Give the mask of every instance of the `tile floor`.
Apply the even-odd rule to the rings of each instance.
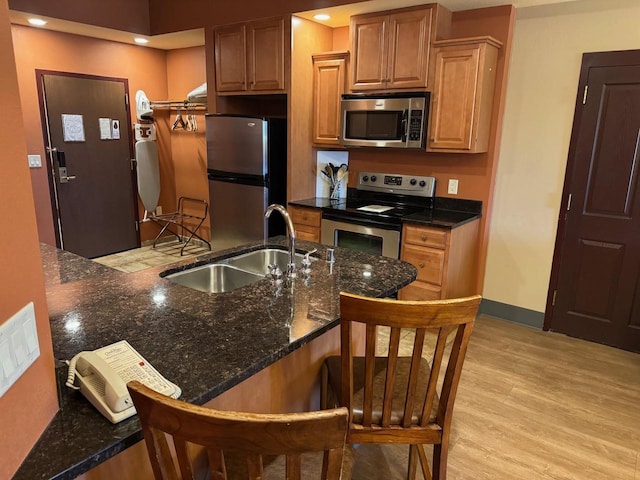
[[[141,248],[118,253],[93,259],[96,262],[123,272],[130,273],[157,266],[166,265],[187,259],[199,256],[209,252],[207,247],[193,241],[185,248],[184,255],[180,254],[181,249],[184,244],[176,241],[158,243],[155,249],[150,245]]]

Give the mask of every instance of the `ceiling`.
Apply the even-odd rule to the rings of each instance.
[[[57,31],[124,43],[135,44],[134,38],[139,37],[146,38],[150,42],[145,46],[166,50],[190,47],[204,45],[205,41],[204,29],[197,29],[174,33],[150,36],[142,35],[90,25],[37,15],[36,17],[47,21],[46,27],[34,27]],[[11,23],[30,26],[27,20],[35,16],[27,13],[14,11],[12,10],[10,14]]]
[[[204,45],[204,29],[199,29],[153,36],[136,35],[131,33],[48,17],[37,16],[48,22],[46,26],[40,28],[131,44],[135,44],[134,37],[143,37],[149,40],[147,47],[169,50]],[[331,16],[331,20],[318,22],[333,27],[345,26],[349,24],[349,19],[351,15],[399,8],[427,3],[427,0],[370,0],[353,4],[297,13],[298,16],[312,20],[315,13],[327,13]],[[439,0],[438,3],[453,11],[502,5],[509,3],[520,9],[542,5],[575,2],[580,0],[510,0],[456,0]],[[29,25],[27,20],[33,16],[26,13],[11,10],[10,15],[11,23],[23,25]]]
[[[370,0],[364,2],[298,13],[295,15],[314,21],[313,16],[318,13],[328,13],[332,18],[326,21],[318,22],[332,27],[336,27],[349,25],[349,17],[352,15],[400,8],[428,3],[426,0]],[[542,5],[579,1],[576,0],[467,0],[439,0],[436,2],[452,11],[457,11],[511,4],[518,8],[524,8]]]

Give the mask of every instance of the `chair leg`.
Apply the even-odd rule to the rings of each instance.
[[[433,478],[429,468],[429,464],[424,450],[424,446],[420,444],[410,445],[407,480],[415,480],[417,472],[417,463],[419,459],[424,479],[427,480],[433,480]]]
[[[412,444],[413,445],[409,445],[409,452],[408,467],[407,480],[415,480],[416,476],[417,468],[417,461],[418,457],[417,446]]]
[[[433,458],[433,480],[446,480],[447,459],[448,455],[448,442],[444,442],[441,444],[434,445]]]
[[[420,462],[423,475],[426,480],[433,480],[429,467],[429,463],[427,459],[423,444],[415,445],[417,451]]]

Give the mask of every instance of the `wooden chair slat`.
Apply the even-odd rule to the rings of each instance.
[[[372,394],[373,390],[374,368],[375,355],[376,351],[377,333],[377,328],[373,325],[367,325],[366,332],[365,359],[365,380],[363,400],[363,425],[370,427],[372,420],[373,398]]]
[[[302,471],[301,466],[301,456],[298,454],[294,455],[286,455],[286,480],[301,480]]]
[[[436,393],[436,388],[441,366],[448,337],[452,330],[451,328],[439,328],[436,346],[432,358],[431,366],[428,384],[421,417],[420,425],[423,426],[427,425],[430,421],[431,413]]]
[[[207,454],[211,476],[211,480],[227,480],[227,475],[224,457],[222,450],[209,448],[207,450]]]
[[[184,480],[193,480],[194,478],[191,462],[186,441],[183,439],[178,437],[174,437],[174,445],[178,462],[179,467],[181,472],[181,478]]]
[[[170,461],[171,455],[167,440],[164,432],[148,426],[143,425],[143,433],[147,441],[147,445],[150,455],[157,459],[154,463],[152,460],[152,467],[155,477],[170,480],[179,480],[174,464]]]
[[[247,456],[246,460],[247,462],[247,468],[249,480],[263,480],[263,467],[262,456],[258,454],[251,454]]]
[[[424,342],[426,331],[423,327],[418,329],[416,329],[411,360],[410,374],[407,386],[407,390],[402,426],[405,428],[410,427],[415,403],[415,397],[420,373],[420,365],[424,346]]]
[[[291,457],[287,459],[290,478],[300,478],[300,455],[307,452],[325,452],[324,459],[329,463],[323,466],[323,472],[330,472],[332,476],[327,475],[326,480],[339,480],[348,423],[348,412],[346,408],[287,414],[261,414],[221,411],[186,403],[160,394],[134,380],[127,385],[140,419],[150,460],[156,480],[178,480],[175,465],[177,461],[184,480],[192,479],[195,474],[200,478],[202,472],[196,472],[189,453],[191,443],[206,448],[208,458],[210,479],[226,480],[234,463],[227,460],[225,452],[245,458],[249,477],[253,480],[262,479],[264,474],[262,455]],[[173,439],[176,455],[172,456],[166,437]]]
[[[396,327],[392,327],[390,333],[386,374],[382,407],[382,418],[380,423],[382,427],[389,427],[392,410],[397,364],[400,340],[401,329]],[[374,395],[372,391],[371,395]]]

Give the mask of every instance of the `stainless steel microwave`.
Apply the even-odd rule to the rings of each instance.
[[[342,96],[341,107],[341,125],[340,144],[349,147],[381,147],[426,149],[427,126],[429,114],[430,92],[405,92],[403,93],[377,94],[346,94]]]

